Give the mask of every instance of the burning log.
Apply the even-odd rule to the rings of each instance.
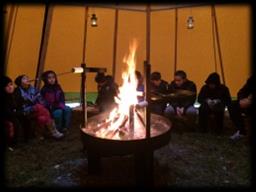
[[[144,127],[146,126],[145,121],[144,123],[144,119],[138,110],[135,110],[135,114],[137,115],[139,120],[140,120]]]
[[[116,130],[112,130],[108,132],[105,136],[105,138],[107,138],[111,139],[116,135],[114,134],[118,133],[119,129],[114,129]]]
[[[128,116],[125,116],[125,117],[122,122],[118,127],[119,128],[125,127],[125,123],[126,124],[128,120]]]
[[[131,105],[129,108],[129,131],[133,136],[134,132],[134,105]]]

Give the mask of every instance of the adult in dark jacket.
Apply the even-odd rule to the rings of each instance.
[[[59,83],[58,82],[57,76],[55,72],[51,70],[47,71],[45,71],[42,75],[42,79],[44,83],[44,85],[40,91],[43,98],[44,98],[45,102],[45,106],[47,107],[55,121],[56,127],[60,132],[64,132],[68,131],[70,127],[72,110],[69,106],[65,105],[65,96],[63,91]]]
[[[223,129],[224,117],[224,111],[226,106],[230,108],[231,102],[231,98],[229,90],[225,85],[221,84],[220,79],[220,77],[218,73],[211,73],[208,77],[205,82],[206,83],[201,89],[198,96],[198,102],[201,104],[199,110],[199,123],[200,129],[203,133],[207,131],[208,122],[208,118],[210,114],[213,114],[215,118],[216,122],[216,130],[215,130],[217,134],[220,134]]]
[[[16,143],[17,145],[18,136],[20,132],[19,122],[18,119],[19,111],[17,110],[17,106],[16,102],[14,98],[14,86],[12,81],[9,77],[5,76],[2,76],[0,82],[1,91],[3,94],[3,103],[2,110],[3,114],[4,125],[6,136],[7,145],[10,150],[12,150]]]
[[[114,81],[112,77],[113,76],[107,75],[107,76],[103,73],[98,73],[95,78],[95,80],[97,83],[98,95],[96,99],[96,104],[99,108],[99,111],[102,112],[109,110],[115,105],[115,96],[117,96],[117,85]]]
[[[152,95],[157,95],[155,96],[168,93],[168,83],[164,80],[161,77],[161,73],[159,72],[153,72],[150,77],[151,84],[150,85],[150,90]],[[161,100],[159,101],[151,101],[151,102],[150,106],[149,106],[152,113],[157,113],[155,114],[163,115],[164,110],[166,106],[166,101]]]
[[[244,118],[242,117],[242,113],[248,116],[252,116],[253,114],[253,98],[255,98],[256,94],[255,77],[256,76],[252,75],[238,92],[237,95],[237,100],[232,101],[232,103],[231,107],[229,111],[231,120],[232,120],[237,129],[237,131],[229,138],[233,140],[239,139],[247,134],[246,131],[245,127]]]
[[[145,90],[143,82],[143,78],[142,74],[138,71],[135,71],[135,75],[137,80],[137,86],[136,90],[139,92],[141,93],[139,94],[142,94],[137,97],[138,98],[138,102],[141,102],[145,100],[144,98],[145,94],[144,92]]]
[[[165,116],[170,117],[174,115],[182,116],[185,114],[191,117],[192,117],[194,121],[197,114],[197,111],[194,106],[195,101],[196,99],[196,95],[197,91],[196,86],[194,82],[187,79],[187,76],[185,72],[181,70],[179,70],[175,72],[174,76],[174,80],[170,83],[169,88],[169,92],[172,93],[176,93],[184,90],[192,92],[191,96],[186,97],[186,99],[182,99],[169,103],[165,110]]]

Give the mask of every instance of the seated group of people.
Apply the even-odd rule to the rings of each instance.
[[[150,77],[150,90],[152,95],[166,95],[179,92],[184,90],[194,94],[186,99],[174,101],[167,101],[164,99],[160,99],[155,101],[151,101],[149,105],[151,112],[163,115],[169,118],[176,116],[180,117],[186,115],[187,118],[195,122],[198,116],[199,131],[204,132],[208,131],[209,117],[212,116],[215,118],[216,128],[216,133],[219,134],[222,132],[224,124],[224,116],[225,108],[227,108],[229,112],[231,120],[233,121],[238,130],[235,134],[230,137],[232,139],[236,139],[246,135],[246,131],[242,115],[244,112],[250,115],[252,114],[252,99],[255,95],[255,86],[253,86],[253,76],[251,76],[243,87],[239,90],[237,100],[232,101],[229,88],[223,84],[221,82],[219,74],[215,72],[210,74],[206,79],[204,84],[197,95],[197,88],[194,82],[188,79],[186,72],[179,70],[174,73],[174,80],[169,84],[161,78],[161,74],[158,72],[153,72]],[[101,111],[108,110],[110,106],[114,103],[114,97],[118,94],[117,85],[111,76],[106,76],[103,74],[98,74],[95,79],[98,84],[98,97],[95,104],[100,105]],[[143,78],[140,72],[135,71],[138,82],[137,91],[144,91]],[[199,109],[198,111],[194,106],[196,99],[200,105]],[[138,97],[139,102],[143,101],[145,97]]]
[[[22,134],[24,141],[28,139],[27,135],[32,135],[36,136],[40,139],[44,139],[45,136],[49,136],[58,139],[62,138],[70,127],[71,115],[71,108],[65,105],[65,100],[64,93],[58,82],[56,74],[54,71],[47,71],[42,74],[42,79],[45,85],[39,90],[31,85],[31,81],[27,75],[20,75],[15,80],[16,88],[13,82],[8,76],[3,76],[1,79],[1,92],[3,92],[4,100],[4,123],[6,131],[7,144],[10,149],[20,140]],[[34,133],[28,133],[33,130],[28,128],[31,122],[36,123]],[[24,122],[29,123],[24,125]]]
[[[150,90],[152,95],[166,95],[186,90],[193,94],[189,98],[184,100],[170,101],[163,99],[155,101],[151,100],[149,105],[151,112],[163,115],[169,118],[176,116],[180,117],[185,115],[195,121],[198,114],[198,110],[194,106],[196,99],[200,104],[199,110],[199,127],[202,132],[206,132],[208,124],[208,117],[213,114],[217,125],[217,134],[223,130],[224,112],[227,106],[231,119],[238,130],[230,139],[236,139],[246,135],[246,131],[243,119],[242,114],[255,115],[252,105],[252,100],[255,96],[254,76],[251,76],[243,87],[239,90],[237,100],[232,101],[228,87],[221,83],[219,73],[211,73],[206,80],[198,95],[196,86],[194,82],[188,79],[184,71],[180,70],[175,72],[173,81],[169,84],[161,78],[160,72],[153,72],[150,77]],[[7,135],[7,145],[12,148],[16,143],[22,132],[25,137],[28,133],[27,126],[23,125],[22,121],[32,121],[37,124],[35,132],[41,140],[48,134],[52,137],[58,139],[63,137],[65,132],[70,128],[71,114],[71,108],[65,105],[65,100],[64,93],[58,82],[55,71],[47,71],[42,74],[44,85],[40,91],[33,86],[27,75],[20,75],[15,79],[16,89],[12,80],[6,76],[2,76],[0,84],[4,99],[3,113],[4,124]],[[115,105],[115,97],[118,93],[118,86],[110,75],[106,75],[103,73],[98,73],[95,78],[98,85],[98,95],[96,100],[96,104],[101,112],[108,110]],[[137,79],[137,91],[144,92],[143,77],[139,71],[135,71],[135,75]],[[143,95],[138,97],[138,102],[143,102],[145,99]]]

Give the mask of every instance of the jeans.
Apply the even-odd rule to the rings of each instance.
[[[57,130],[61,132],[65,128],[70,128],[71,118],[71,113],[72,111],[70,107],[66,105],[64,109],[58,109],[54,111],[53,112],[52,114],[55,121],[56,126]]]
[[[169,107],[168,105],[164,111],[164,115],[169,118],[170,118],[176,114],[176,111],[172,105],[169,105]],[[197,114],[197,109],[193,106],[192,105],[190,106],[189,107],[185,109],[185,115],[192,116],[196,116]]]
[[[166,106],[166,103],[151,103],[149,106],[151,112],[159,115],[163,115],[165,106]]]

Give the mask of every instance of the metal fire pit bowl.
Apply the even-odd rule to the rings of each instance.
[[[153,150],[161,147],[169,143],[170,137],[170,133],[172,125],[170,121],[166,118],[162,116],[155,114],[151,114],[151,137],[147,139],[145,137],[146,131],[142,134],[138,134],[134,133],[133,137],[122,137],[119,139],[112,139],[104,138],[100,137],[95,134],[95,130],[97,130],[97,124],[104,121],[108,115],[107,113],[103,113],[92,117],[88,119],[87,128],[81,128],[81,133],[82,141],[86,150],[95,152],[101,156],[105,156],[122,155],[133,154],[142,149],[146,147],[147,148]]]

